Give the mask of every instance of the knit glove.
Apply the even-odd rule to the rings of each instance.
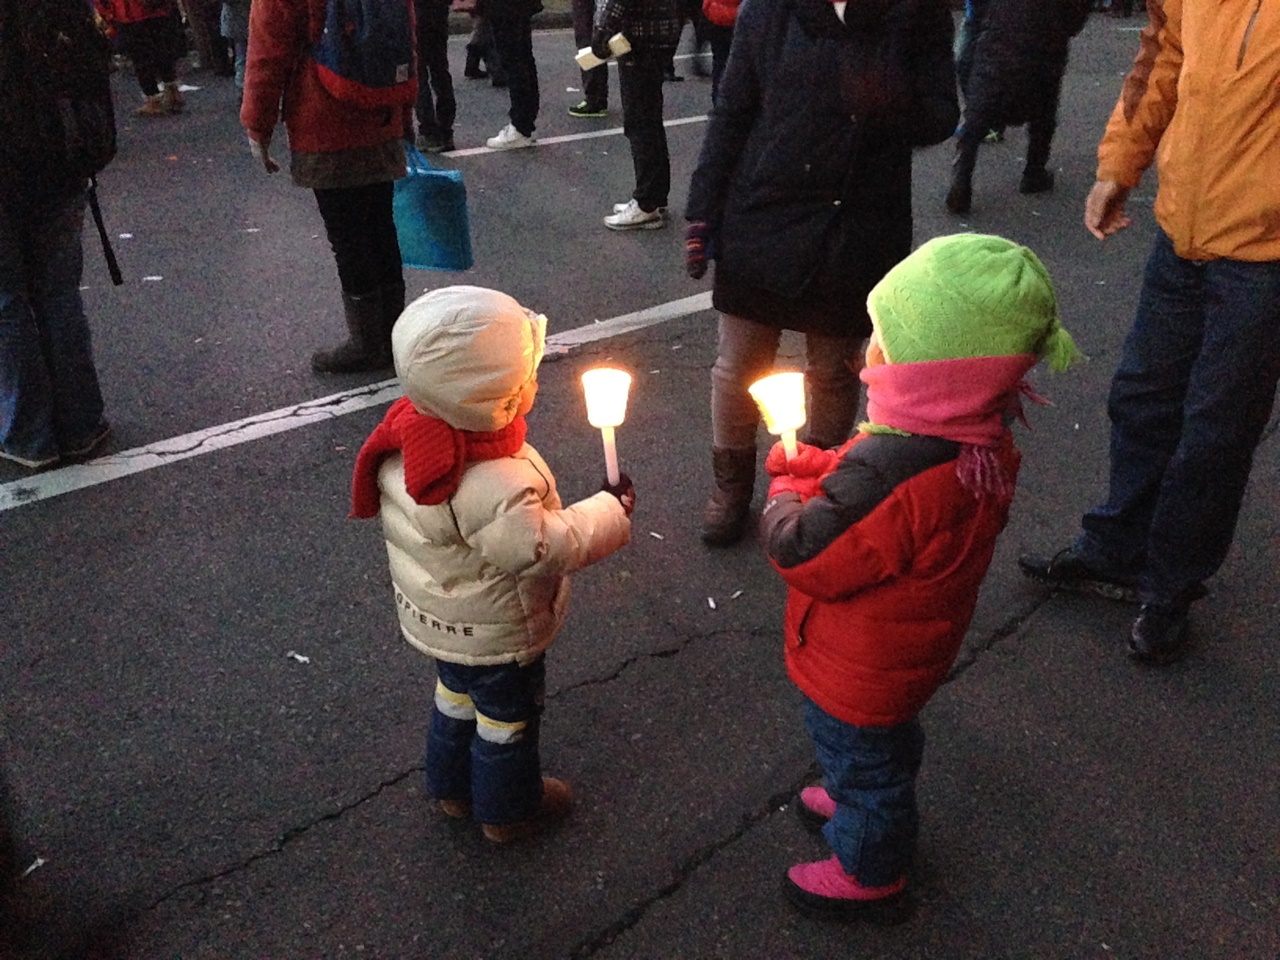
[[[709,224],[703,221],[691,221],[686,230],[685,252],[686,264],[686,272],[690,278],[696,280],[700,279],[706,274],[708,264],[711,232]]]
[[[779,441],[771,449],[765,461],[765,470],[768,475],[775,477],[790,476],[800,478],[821,478],[834,469],[839,458],[834,451],[798,442],[796,456],[790,461],[786,460],[785,446]]]
[[[618,484],[610,484],[606,476],[602,484],[602,491],[607,492],[616,497],[621,504],[627,517],[632,515],[636,499],[634,484],[627,474],[620,472]]]
[[[772,498],[782,493],[790,492],[798,495],[803,503],[822,493],[820,477],[800,477],[788,475],[781,475],[775,477],[771,482],[768,492],[768,497]]]

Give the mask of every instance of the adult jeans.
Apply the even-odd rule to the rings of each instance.
[[[401,254],[396,233],[393,214],[393,182],[388,181],[353,187],[313,190],[335,260],[343,293],[349,296],[365,296],[376,290],[400,290],[402,301],[404,286]]]
[[[534,133],[540,106],[539,82],[532,44],[531,15],[503,9],[490,12],[489,19],[502,68],[506,75],[510,100],[509,120],[517,131],[526,137]]]
[[[623,132],[628,141],[632,157],[636,184],[633,197],[642,210],[650,211],[667,206],[671,179],[668,146],[663,119],[663,75],[673,51],[669,49],[640,49],[624,56],[618,60],[620,96],[623,110]]]
[[[456,102],[447,54],[449,3],[445,0],[415,0],[419,85],[415,108],[419,134],[423,136],[452,136],[456,115]]]
[[[542,789],[539,738],[545,688],[545,659],[541,657],[525,667],[512,663],[472,667],[437,659],[438,682],[429,726],[426,759],[426,778],[428,793],[440,800],[471,801],[474,819],[485,824],[506,824],[533,817],[541,805]]]
[[[805,725],[822,768],[826,790],[836,804],[836,811],[822,832],[845,872],[864,886],[884,886],[901,879],[913,853],[918,833],[918,812],[914,785],[922,760],[925,736],[917,718],[891,727],[865,727],[848,724],[827,713],[807,698],[804,705]]]
[[[1272,412],[1280,371],[1280,262],[1194,261],[1178,257],[1168,236],[1160,232],[1147,262],[1136,316],[1110,389],[1108,410],[1111,421],[1110,480],[1108,500],[1085,515],[1075,549],[1088,566],[1117,576],[1137,576],[1142,601],[1168,607],[1185,604],[1199,585],[1218,570],[1230,547],[1256,448]]]
[[[754,449],[760,416],[758,407],[748,391],[750,384],[773,371],[782,333],[781,328],[722,313],[719,319],[718,355],[712,369],[712,394],[713,446],[724,449]],[[859,375],[865,342],[863,338],[805,334],[807,359],[806,378],[808,422],[804,441],[829,448],[837,446],[850,436],[861,398]]]
[[[79,193],[69,198],[50,202],[30,201],[0,204],[0,448],[15,456],[36,462],[55,457],[63,450],[78,450],[90,440],[102,426],[103,400],[93,359],[91,337],[79,288],[83,271],[82,239],[86,194]]]

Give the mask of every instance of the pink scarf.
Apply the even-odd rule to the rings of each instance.
[[[996,451],[1008,441],[1007,417],[1011,415],[1025,422],[1020,395],[1039,403],[1047,402],[1033,393],[1022,378],[1039,359],[1033,354],[869,366],[862,369],[861,378],[868,388],[868,416],[870,428],[882,427],[907,433],[939,437],[963,444],[956,470],[963,484],[976,493],[991,493],[1006,501],[1012,497],[1014,485],[1001,466]]]

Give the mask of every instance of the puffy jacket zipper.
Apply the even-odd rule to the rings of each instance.
[[[1237,62],[1237,70],[1242,68],[1248,44],[1253,30],[1259,15],[1262,0],[1257,0],[1254,10],[1251,15],[1245,30],[1240,47]]]

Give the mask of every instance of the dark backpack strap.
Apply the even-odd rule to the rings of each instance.
[[[123,284],[123,277],[107,233],[97,197],[97,188],[96,177],[89,177],[88,203],[98,231],[107,265],[113,284],[118,286]]]

